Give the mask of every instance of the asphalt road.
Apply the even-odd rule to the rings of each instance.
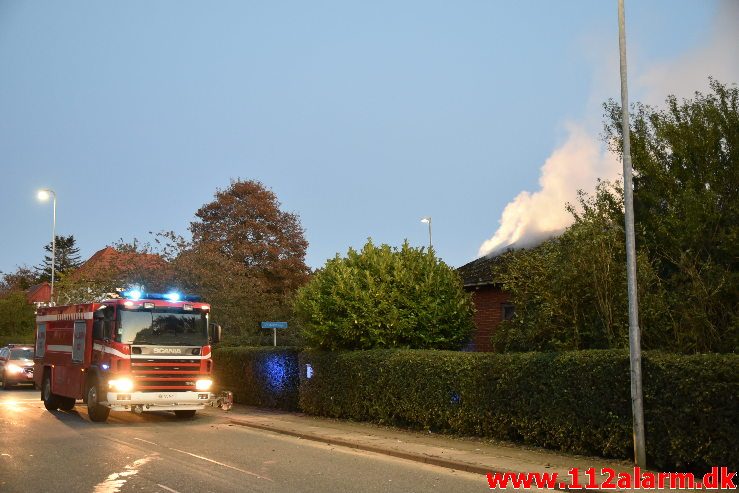
[[[80,404],[71,412],[45,410],[36,390],[0,391],[0,493],[69,492],[107,493],[122,492],[317,492],[476,492],[489,491],[485,477],[372,453],[318,443],[230,424],[218,409],[199,414],[192,420],[180,421],[171,413],[112,413],[106,424],[91,423],[84,405]]]

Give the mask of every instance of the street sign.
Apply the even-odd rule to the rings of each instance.
[[[260,325],[262,329],[284,329],[288,328],[288,323],[286,322],[263,321],[262,321]]]
[[[277,329],[288,329],[288,322],[265,321],[261,321],[260,325],[262,329],[273,329],[273,345],[277,347]]]

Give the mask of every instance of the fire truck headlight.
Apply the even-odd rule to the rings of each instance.
[[[202,379],[196,381],[196,390],[201,391],[205,391],[209,390],[212,385],[212,380],[208,379]]]
[[[12,374],[13,373],[19,373],[23,372],[23,368],[15,364],[10,364],[6,365],[6,371],[7,371]]]
[[[115,380],[109,380],[108,384],[111,389],[118,392],[129,392],[133,389],[134,385],[132,380],[129,378],[122,377],[124,378],[113,379]]]

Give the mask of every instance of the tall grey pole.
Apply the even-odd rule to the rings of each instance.
[[[646,468],[645,433],[643,407],[640,334],[638,320],[638,306],[634,223],[632,165],[630,150],[630,138],[627,81],[627,73],[625,27],[624,0],[618,0],[619,38],[620,60],[623,156],[624,194],[628,295],[629,309],[629,334],[632,412],[633,420],[634,454],[636,465]]]
[[[431,251],[432,247],[432,231],[431,218],[430,216],[426,216],[421,219],[422,224],[423,223],[427,223],[428,224],[429,236],[429,252]]]
[[[429,251],[431,251],[432,247],[432,230],[431,217],[428,217],[428,221],[429,237]]]
[[[49,190],[53,197],[53,216],[52,239],[52,251],[51,274],[50,301],[53,306],[54,285],[55,281],[55,242],[56,234],[55,236],[56,218],[56,203],[57,201],[56,194],[53,190]]]

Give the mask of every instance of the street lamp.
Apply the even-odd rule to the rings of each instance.
[[[52,250],[51,273],[50,303],[53,304],[54,285],[55,277],[55,245],[56,209],[56,193],[50,189],[40,189],[37,194],[37,198],[41,201],[46,201],[51,197],[53,197],[53,212],[52,235]]]
[[[642,379],[640,329],[638,322],[637,273],[636,262],[634,214],[633,201],[633,171],[631,159],[627,80],[627,68],[624,0],[618,0],[619,47],[620,63],[621,95],[621,117],[623,141],[623,149],[622,156],[624,187],[625,239],[627,265],[627,282],[629,329],[630,366],[634,448],[635,464],[646,469],[645,422],[644,424]]]
[[[430,216],[426,216],[421,219],[422,224],[423,223],[427,223],[428,225],[429,241],[429,251],[431,251],[432,245],[432,231],[431,218]]]

